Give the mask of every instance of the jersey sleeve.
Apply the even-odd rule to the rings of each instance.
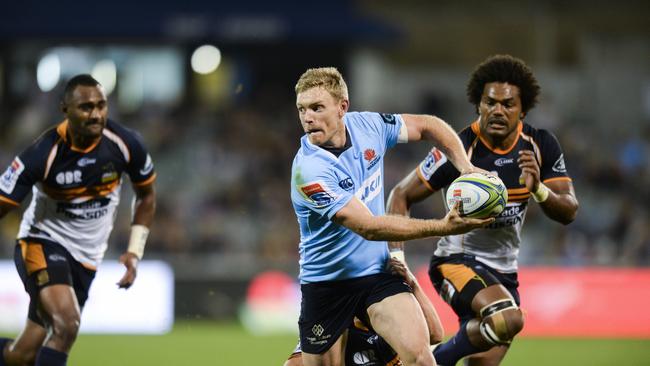
[[[561,179],[570,180],[567,169],[565,164],[564,157],[560,144],[556,137],[550,132],[546,130],[539,130],[539,144],[541,159],[540,173],[542,182],[557,179]]]
[[[144,185],[153,181],[155,177],[154,165],[152,159],[145,146],[141,136],[136,132],[132,131],[132,132],[126,142],[128,146],[131,157],[126,170],[131,180],[134,185]]]
[[[293,175],[292,184],[293,191],[292,198],[295,204],[306,207],[322,216],[326,216],[330,219],[353,198],[353,193],[344,188],[349,187],[345,183],[351,181],[349,177],[344,177],[339,174],[332,168],[313,166],[317,164],[304,164],[309,166],[303,169],[299,166]]]
[[[450,184],[460,174],[454,166],[440,150],[434,147],[429,152],[416,169],[416,172],[421,181],[426,185],[429,190],[436,191]]]
[[[0,200],[10,204],[17,205],[31,192],[32,186],[43,178],[46,160],[49,150],[42,140],[32,145],[20,154],[16,156],[4,172],[0,178]]]
[[[391,148],[400,142],[400,130],[404,122],[401,115],[397,114],[369,112],[362,112],[361,114],[364,119],[370,123],[372,129],[374,129],[381,137],[384,144],[384,150]]]

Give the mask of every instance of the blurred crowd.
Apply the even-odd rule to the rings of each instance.
[[[149,258],[194,258],[209,257],[257,259],[269,263],[292,263],[297,267],[298,230],[289,196],[289,184],[291,164],[302,134],[294,104],[293,90],[277,88],[254,94],[243,100],[218,106],[184,102],[180,108],[149,104],[136,113],[124,114],[113,106],[109,116],[141,132],[154,160],[157,172],[158,210],[147,249]],[[639,121],[639,126],[646,125],[620,141],[610,141],[606,130],[593,129],[585,132],[582,123],[565,124],[560,121],[549,127],[558,137],[563,147],[569,172],[573,179],[580,205],[577,221],[565,227],[545,217],[532,200],[526,221],[520,263],[526,265],[601,266],[650,266],[650,130],[647,121]],[[34,92],[35,98],[5,113],[9,118],[0,124],[0,165],[7,166],[13,157],[44,129],[60,121],[57,93]],[[429,147],[399,146],[386,159],[386,196],[391,187],[417,165]],[[21,210],[17,210],[0,222],[1,258],[11,258]],[[129,204],[123,204],[111,240],[109,255],[114,257],[124,249],[129,229]],[[435,198],[417,206],[412,214],[422,217],[443,216],[442,198]],[[430,240],[409,247],[407,253],[424,261],[432,253],[434,242]],[[545,123],[533,111],[529,119],[530,124]],[[123,189],[124,203],[131,198],[129,189]]]

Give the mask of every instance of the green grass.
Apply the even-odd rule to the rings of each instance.
[[[268,336],[255,336],[248,333],[238,325],[206,322],[179,322],[170,334],[161,336],[108,335],[80,335],[70,356],[69,365],[94,365],[101,366],[122,365],[126,366],[209,365],[281,365],[294,348],[298,337],[292,334]],[[629,340],[521,338],[516,340],[502,365],[507,366],[523,365],[528,366],[546,365],[563,366],[608,366],[615,365],[638,366],[650,364],[650,340]]]

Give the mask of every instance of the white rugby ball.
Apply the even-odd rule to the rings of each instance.
[[[457,201],[461,201],[462,203],[459,209],[462,216],[466,216],[474,218],[485,218],[499,215],[505,209],[508,198],[507,190],[504,183],[498,177],[481,173],[471,173],[459,177],[451,183],[446,192],[446,203],[449,208],[453,207]]]

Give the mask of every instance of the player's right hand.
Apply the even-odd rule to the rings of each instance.
[[[453,235],[462,234],[477,228],[483,227],[495,221],[494,217],[482,219],[465,217],[460,215],[459,209],[462,202],[458,201],[451,209],[444,218],[443,221],[444,228],[443,229],[444,235]]]
[[[389,258],[388,265],[389,270],[392,274],[397,275],[405,279],[406,283],[413,288],[416,280],[414,275],[409,269],[406,264],[399,260],[395,258]]]

